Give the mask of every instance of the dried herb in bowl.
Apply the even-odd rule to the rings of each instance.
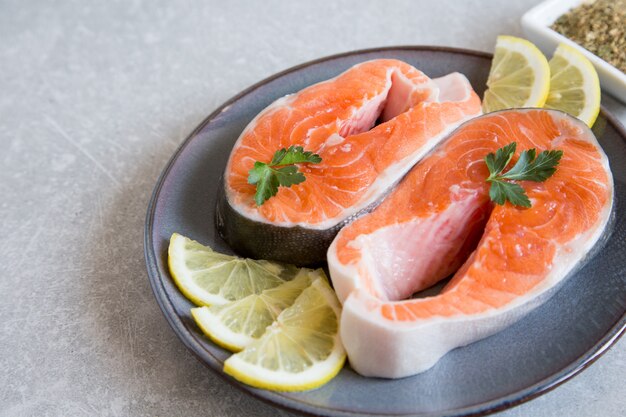
[[[596,0],[592,2],[586,2],[562,15],[554,22],[551,28],[598,56],[626,74],[626,0]]]

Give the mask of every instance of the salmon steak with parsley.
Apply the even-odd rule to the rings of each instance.
[[[352,367],[362,375],[390,378],[406,377],[429,369],[449,351],[489,336],[508,326],[544,302],[603,238],[612,213],[614,185],[608,159],[591,131],[584,123],[557,110],[518,109],[492,113],[473,119],[460,127],[432,153],[416,165],[386,199],[372,212],[357,219],[339,232],[328,251],[328,263],[334,287],[343,306],[340,333]],[[452,275],[439,294],[419,297],[413,295]],[[511,182],[486,180],[494,177],[492,170],[500,172],[501,178],[542,178]],[[509,161],[513,167],[507,172],[502,171]],[[549,162],[556,166],[546,170]],[[509,159],[503,157],[508,149]]]
[[[243,256],[276,260],[303,265],[323,262],[329,245],[340,228],[373,209],[414,165],[462,123],[481,113],[481,103],[467,79],[458,72],[434,80],[407,63],[390,59],[378,59],[358,64],[332,79],[310,86],[296,93],[279,99],[261,112],[244,130],[236,142],[228,160],[217,206],[216,222],[219,233],[234,250]],[[270,164],[278,166],[288,160],[296,163],[271,171]],[[287,152],[282,154],[282,159],[276,155],[281,149]]]

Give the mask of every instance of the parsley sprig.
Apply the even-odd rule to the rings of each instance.
[[[308,151],[304,151],[303,147],[299,146],[292,146],[276,151],[270,163],[256,161],[253,168],[249,172],[248,183],[256,185],[255,201],[257,206],[261,206],[267,200],[277,194],[279,186],[289,187],[292,185],[304,182],[306,178],[302,172],[299,172],[297,164],[304,163],[319,164],[322,160],[320,156]]]
[[[563,154],[561,150],[542,151],[537,157],[535,148],[523,151],[514,166],[504,174],[502,173],[511,160],[516,150],[517,143],[513,142],[484,157],[485,161],[491,175],[485,180],[491,184],[489,193],[491,200],[502,206],[507,199],[514,205],[529,208],[531,203],[523,188],[519,184],[509,181],[528,181],[543,182],[556,172],[556,168]]]

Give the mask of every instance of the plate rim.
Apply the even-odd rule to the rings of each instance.
[[[462,48],[425,45],[400,45],[354,50],[326,56],[295,65],[261,80],[228,99],[207,116],[181,143],[172,155],[159,175],[148,204],[144,227],[144,254],[149,281],[158,305],[170,326],[178,338],[199,361],[233,386],[257,399],[269,404],[289,411],[312,416],[325,416],[350,417],[379,415],[374,413],[361,412],[316,406],[286,396],[279,392],[257,389],[238,382],[223,372],[220,360],[202,346],[199,340],[187,327],[175,310],[172,301],[163,286],[157,263],[159,255],[155,253],[153,237],[156,204],[165,181],[181,153],[200,132],[230,106],[248,94],[281,77],[308,67],[336,59],[379,52],[407,51],[424,52],[446,52],[491,59],[493,54],[486,52]],[[416,417],[457,417],[484,416],[520,405],[552,390],[581,372],[592,364],[610,348],[626,331],[626,310],[623,315],[593,347],[560,371],[532,385],[503,397],[465,407],[448,410],[442,413],[398,414],[385,414],[389,416]],[[626,130],[619,120],[602,105],[601,113],[618,132],[626,142]]]

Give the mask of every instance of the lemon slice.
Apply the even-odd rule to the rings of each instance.
[[[485,92],[483,102],[483,112],[487,113],[508,108],[531,107],[542,107],[548,95],[550,83],[550,68],[545,57],[534,44],[526,40],[510,36],[498,36],[493,60],[487,82],[488,88]]]
[[[267,289],[258,294],[252,294],[240,300],[228,304],[194,308],[191,312],[197,324],[208,337],[219,345],[229,350],[236,352],[241,350],[255,340],[261,337],[267,327],[272,324],[283,310],[292,305],[295,299],[317,278],[321,277],[327,279],[322,269],[314,270],[302,269],[295,278],[271,289]]]
[[[258,294],[267,289],[272,288],[292,279],[300,270],[294,266],[259,260],[244,259],[215,252],[210,248],[174,232],[170,240],[168,255],[168,261],[170,272],[176,284],[184,295],[197,305],[219,305],[242,299],[252,294]]]
[[[580,52],[571,46],[562,43],[558,47],[549,63],[551,74],[550,88],[548,98],[545,104],[546,108],[561,110],[581,120],[591,127],[599,114],[601,95],[599,79],[596,70],[588,59]]]
[[[325,278],[318,278],[299,295],[293,305],[282,311],[276,320],[259,339],[251,343],[243,350],[227,359],[224,365],[224,371],[243,383],[259,388],[283,391],[301,391],[316,388],[327,382],[337,374],[344,364],[346,355],[339,336],[339,320],[341,308],[337,299]]]

